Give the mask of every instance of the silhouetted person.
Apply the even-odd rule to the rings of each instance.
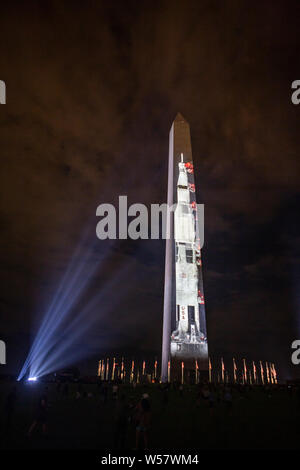
[[[36,426],[42,425],[41,426],[43,435],[47,434],[46,433],[47,427],[47,415],[48,401],[46,393],[44,393],[39,399],[35,417],[33,422],[30,427],[28,433],[28,437],[31,437],[32,433]]]
[[[230,387],[226,386],[224,392],[224,401],[227,409],[230,414],[231,414],[232,410],[232,395]]]
[[[126,398],[123,393],[120,398],[117,400],[115,414],[115,420],[114,443],[114,448],[125,449],[125,444],[128,424],[129,414],[129,407],[127,403]]]
[[[165,386],[162,390],[162,404],[163,408],[166,408],[167,404],[168,404],[169,398],[168,388],[166,387]]]
[[[112,396],[114,400],[116,400],[118,396],[118,386],[117,384],[113,384],[112,389]]]
[[[139,447],[140,437],[142,437],[144,442],[144,449],[147,450],[148,448],[148,431],[150,423],[151,414],[150,409],[150,403],[148,399],[148,395],[144,394],[141,400],[138,404],[136,408],[136,413],[135,417],[136,423],[136,449],[140,448]]]
[[[297,387],[296,395],[297,399],[298,410],[300,413],[300,386]]]
[[[211,415],[213,412],[213,410],[215,402],[215,393],[213,387],[211,387],[210,390],[208,399],[209,403],[209,407]]]
[[[204,400],[208,401],[210,393],[209,386],[208,388],[207,384],[204,384],[201,391],[202,397]]]
[[[108,398],[108,384],[105,382],[103,389],[103,395],[104,403],[106,403]]]
[[[4,410],[4,431],[8,437],[10,433],[13,419],[14,411],[15,413],[16,395],[16,387],[13,387],[7,396],[5,401]]]
[[[61,382],[62,381],[58,380],[56,388],[56,391],[59,395],[61,391]]]
[[[67,398],[69,394],[69,385],[67,382],[64,384],[63,391],[63,396]]]

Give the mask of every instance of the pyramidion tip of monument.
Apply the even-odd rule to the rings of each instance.
[[[177,114],[174,121],[182,121],[187,122],[185,118],[184,118],[180,112],[177,112]]]

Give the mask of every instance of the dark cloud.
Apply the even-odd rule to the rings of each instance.
[[[299,176],[298,108],[290,102],[290,83],[299,76],[299,5],[295,2],[231,2],[121,2],[106,2],[30,2],[2,6],[0,22],[0,69],[7,86],[7,105],[0,107],[2,215],[1,234],[2,336],[10,340],[9,349],[14,357],[27,347],[33,313],[37,314],[50,300],[77,245],[92,250],[94,263],[106,252],[109,261],[104,272],[100,269],[91,285],[90,296],[96,296],[103,279],[111,277],[124,264],[132,262],[135,269],[122,282],[123,295],[113,312],[104,304],[99,329],[111,336],[112,348],[159,352],[162,310],[164,247],[162,242],[117,242],[109,246],[95,240],[93,235],[85,242],[83,236],[88,225],[94,234],[96,206],[102,202],[116,202],[118,194],[127,194],[130,202],[164,202],[166,197],[168,132],[176,112],[180,110],[190,123],[198,194],[198,199],[205,202],[204,276],[207,305],[208,329],[212,353],[224,350],[269,356],[271,350],[287,374],[289,340],[298,333],[292,326],[296,312],[291,297],[295,294],[298,229]]]

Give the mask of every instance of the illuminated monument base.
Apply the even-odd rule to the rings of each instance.
[[[207,369],[208,346],[206,342],[192,344],[188,342],[184,343],[185,342],[179,342],[171,341],[171,356],[175,359],[181,360],[187,361],[185,360],[190,360],[194,357],[197,362],[201,364],[203,360]]]
[[[208,369],[207,365],[208,351],[208,347],[206,342],[192,344],[188,342],[179,342],[171,341],[170,347],[171,363],[171,381],[178,381],[188,383],[195,383],[200,381],[198,380],[208,380]]]

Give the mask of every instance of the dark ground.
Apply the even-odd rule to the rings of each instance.
[[[233,405],[231,414],[222,400],[216,403],[212,412],[208,406],[208,402],[202,398],[197,406],[197,397],[198,389],[194,386],[185,386],[182,397],[177,389],[168,392],[168,403],[163,405],[163,394],[158,385],[138,385],[135,389],[128,385],[122,385],[122,390],[125,394],[129,403],[136,404],[144,392],[148,393],[150,397],[152,414],[149,436],[151,450],[204,449],[208,450],[221,449],[299,449],[300,433],[299,423],[300,413],[300,400],[297,392],[286,388],[272,389],[271,394],[261,388],[248,390],[241,393],[237,390],[233,390]],[[112,399],[111,388],[106,403],[101,399],[97,385],[84,385],[84,389],[93,393],[93,397],[76,399],[77,384],[70,385],[68,398],[57,391],[55,384],[17,384],[17,396],[15,412],[10,433],[5,432],[5,414],[4,410],[6,397],[13,385],[7,384],[0,384],[1,402],[1,426],[2,434],[1,445],[2,449],[113,449],[115,401]],[[43,393],[46,385],[48,389],[49,408],[48,413],[48,434],[45,438],[38,428],[29,439],[26,435],[33,418],[39,396]],[[135,448],[135,429],[133,424],[129,424],[126,440],[126,449]]]

